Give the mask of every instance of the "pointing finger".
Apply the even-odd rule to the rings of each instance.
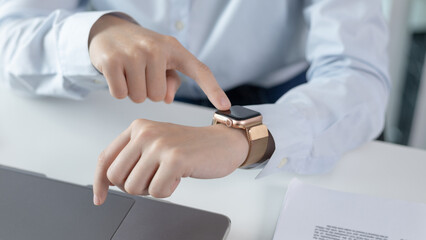
[[[106,199],[108,191],[109,185],[111,184],[107,177],[107,173],[108,169],[112,163],[121,151],[127,144],[130,140],[130,128],[129,128],[121,134],[100,154],[95,173],[95,177],[93,187],[93,191],[94,195],[93,200],[95,205],[102,205]]]
[[[210,101],[217,109],[222,110],[228,110],[231,106],[230,101],[222,89],[217,82],[214,76],[208,67],[204,63],[200,62],[197,58],[184,48],[181,44],[177,42],[174,45],[172,52],[171,60],[169,64],[171,69],[174,69],[179,71],[195,80],[197,83],[207,96]]]

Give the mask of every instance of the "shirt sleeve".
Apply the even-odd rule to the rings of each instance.
[[[276,142],[276,150],[258,177],[281,171],[289,171],[301,174],[323,173],[330,170],[345,152],[349,151],[374,138],[380,133],[384,125],[385,110],[390,89],[387,65],[387,27],[382,15],[381,0],[319,0],[310,2],[305,9],[305,18],[309,27],[306,52],[306,57],[310,64],[310,68],[307,74],[308,83],[299,86],[291,90],[281,97],[276,104],[247,106],[252,109],[261,112],[264,117],[264,121],[270,130]]]
[[[87,1],[70,0],[66,1],[58,1],[50,0],[46,1],[28,0],[0,0],[0,48],[2,53],[0,57],[0,81],[10,88],[27,95],[38,95],[62,97],[80,99],[93,90],[107,87],[106,81],[100,73],[95,69],[91,63],[88,50],[88,39],[91,27],[100,17],[111,12],[107,11],[87,11]]]

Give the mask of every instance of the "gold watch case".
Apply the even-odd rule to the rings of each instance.
[[[263,119],[261,115],[251,118],[242,120],[238,120],[225,116],[215,113],[213,117],[213,120],[212,124],[223,124],[229,127],[243,129],[246,131],[247,137],[249,144],[249,148],[248,155],[246,159],[240,167],[244,167],[250,165],[259,161],[264,155],[266,151],[268,143],[268,139],[269,135],[268,130],[266,126],[261,123]]]

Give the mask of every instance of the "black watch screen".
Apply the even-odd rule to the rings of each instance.
[[[255,111],[249,109],[238,105],[233,105],[229,110],[225,111],[216,111],[216,115],[217,114],[229,117],[236,120],[243,120],[248,119],[262,115],[259,112]]]

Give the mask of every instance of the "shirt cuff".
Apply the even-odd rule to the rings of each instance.
[[[263,117],[263,122],[268,128],[274,137],[275,143],[275,151],[260,173],[256,178],[260,178],[277,172],[286,171],[304,174],[315,172],[320,172],[328,170],[330,166],[311,166],[310,152],[312,148],[313,142],[312,131],[307,119],[295,104],[265,104],[261,105],[245,106],[248,108],[260,112]]]

